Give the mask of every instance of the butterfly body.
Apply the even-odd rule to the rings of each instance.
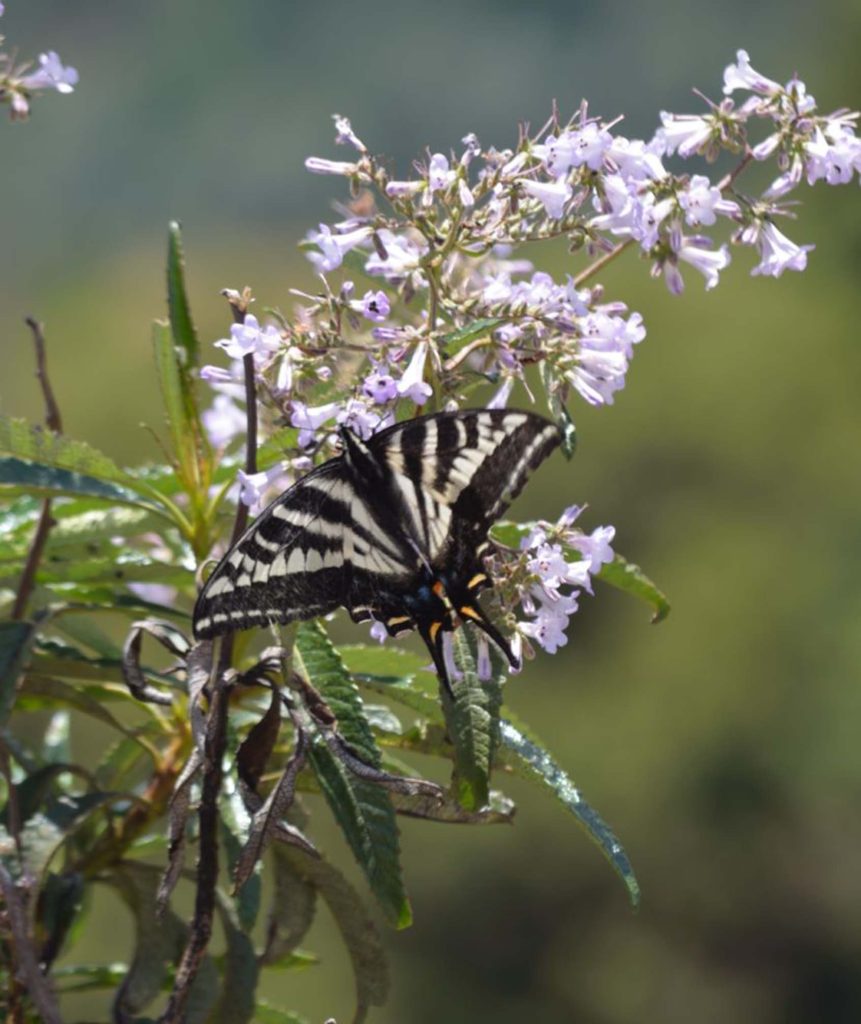
[[[343,605],[356,622],[374,619],[383,623],[390,636],[416,628],[429,648],[440,677],[448,685],[442,649],[443,634],[455,628],[460,620],[471,619],[516,663],[510,647],[477,604],[477,594],[491,583],[481,562],[488,530],[521,489],[531,471],[561,442],[556,426],[532,413],[499,410],[469,410],[425,416],[390,427],[365,441],[342,427],[343,453],[314,470],[273,501],[217,566],[201,590],[194,612],[194,636],[204,638],[272,622],[287,622],[321,616]]]

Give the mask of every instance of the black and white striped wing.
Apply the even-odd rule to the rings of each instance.
[[[443,568],[453,547],[482,541],[492,523],[500,517],[520,492],[531,474],[562,440],[558,428],[542,417],[528,412],[501,410],[472,410],[423,417],[397,425],[373,437],[368,443],[369,450],[388,465],[404,503],[406,524],[434,567]]]
[[[194,611],[194,634],[199,639],[274,622],[285,622],[324,615],[347,602],[349,581],[345,575],[344,530],[350,519],[354,491],[340,457],[314,470],[270,504],[213,571],[200,592]]]

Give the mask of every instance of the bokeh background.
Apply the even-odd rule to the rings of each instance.
[[[792,238],[817,244],[806,273],[774,281],[748,277],[752,254],[741,251],[713,294],[689,271],[687,294],[674,300],[633,255],[603,274],[608,293],[643,313],[649,332],[613,409],[575,409],[581,445],[572,465],[545,467],[518,511],[551,517],[571,502],[590,502],[588,525],[615,523],[619,550],[645,567],[674,601],[670,619],[653,629],[644,607],[605,589],[582,610],[565,652],[540,659],[509,687],[508,702],[537,730],[623,839],[643,885],[643,907],[632,915],[620,883],[570,818],[542,794],[511,784],[520,807],[515,827],[482,830],[403,823],[404,858],[417,922],[408,933],[387,935],[395,979],[390,1004],[372,1015],[374,1024],[685,1023],[788,1024],[861,1021],[861,629],[859,254],[861,235],[858,188],[807,191]],[[1,28],[24,56],[52,47],[81,72],[78,91],[37,102],[31,124],[0,126],[0,402],[3,412],[41,417],[22,317],[31,312],[47,323],[52,371],[68,430],[130,464],[155,455],[143,422],[158,423],[157,386],[149,363],[149,321],[163,311],[163,252],[168,219],[183,222],[194,310],[203,340],[222,337],[228,320],[217,290],[249,283],[263,302],[289,306],[288,289],[313,283],[294,242],[329,214],[342,183],[302,172],[307,154],[334,156],[330,113],[348,114],[362,137],[404,172],[425,146],[445,151],[471,130],[486,144],[510,145],[519,119],[542,123],[554,97],[567,112],[588,96],[593,112],[627,115],[626,134],[650,136],[659,110],[695,111],[694,84],[718,99],[723,68],[743,45],[759,70],[784,81],[797,69],[824,110],[861,104],[861,9],[856,0],[652,3],[439,1],[365,4],[206,0],[8,0]],[[353,982],[332,924],[322,912],[306,945],[323,955],[322,965],[268,984],[269,996],[318,1020],[348,1020]],[[102,894],[83,942],[92,958],[121,958],[131,922]],[[320,808],[312,831],[343,865],[349,860]],[[91,997],[68,1006],[79,1018],[100,1019],[105,1005]],[[552,252],[543,265],[559,275],[572,267]]]

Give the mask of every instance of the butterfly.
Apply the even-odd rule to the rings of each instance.
[[[440,679],[451,693],[442,637],[462,620],[470,620],[494,642],[514,668],[519,664],[509,644],[478,604],[477,595],[491,584],[482,559],[489,547],[488,531],[522,489],[529,475],[561,442],[561,430],[538,414],[510,410],[468,410],[428,415],[394,425],[364,440],[345,427],[340,428],[343,453],[314,469],[274,500],[223,558],[200,590],[193,616],[194,637],[201,639],[274,622],[282,623],[322,616],[343,605],[355,622],[378,620],[392,637],[415,628],[427,646]]]

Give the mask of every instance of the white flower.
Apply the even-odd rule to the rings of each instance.
[[[677,256],[692,266],[704,276],[706,290],[712,290],[719,282],[719,272],[727,267],[730,261],[728,246],[723,245],[717,250],[704,248],[687,239],[683,239],[681,247],[677,250]]]
[[[358,165],[353,162],[337,161],[324,158],[314,157],[307,157],[304,163],[305,168],[311,173],[333,175],[351,176],[357,173],[358,169]]]
[[[656,137],[663,146],[665,154],[671,155],[677,151],[681,157],[687,159],[706,145],[712,138],[715,126],[711,116],[679,115],[661,111],[660,115],[663,127],[659,130]]]
[[[263,495],[275,479],[283,476],[285,471],[283,466],[276,464],[270,469],[252,474],[248,474],[241,469],[237,470],[237,477],[240,487],[239,500],[253,511],[257,511],[262,503]]]
[[[201,418],[203,426],[213,447],[217,449],[223,448],[239,434],[245,430],[247,422],[245,411],[238,406],[228,395],[216,394],[211,408],[203,412]]]
[[[685,220],[688,225],[692,226],[699,225],[710,226],[716,223],[716,208],[721,200],[721,192],[717,187],[713,186],[708,178],[702,175],[693,175],[687,187],[679,196],[680,205],[685,212]]]
[[[316,407],[311,407],[300,401],[292,401],[291,424],[300,430],[298,441],[299,447],[307,447],[314,443],[315,432],[325,423],[334,418],[340,410],[339,403],[335,402]]]
[[[443,154],[437,153],[430,158],[428,170],[428,186],[431,193],[446,190],[452,182],[456,176],[456,172],[450,170],[448,158]]]
[[[233,324],[230,329],[231,337],[214,342],[215,346],[223,348],[231,359],[241,359],[247,355],[264,357],[278,350],[282,344],[281,334],[278,328],[271,324],[262,329],[257,319],[253,314],[246,314],[242,324]]]

